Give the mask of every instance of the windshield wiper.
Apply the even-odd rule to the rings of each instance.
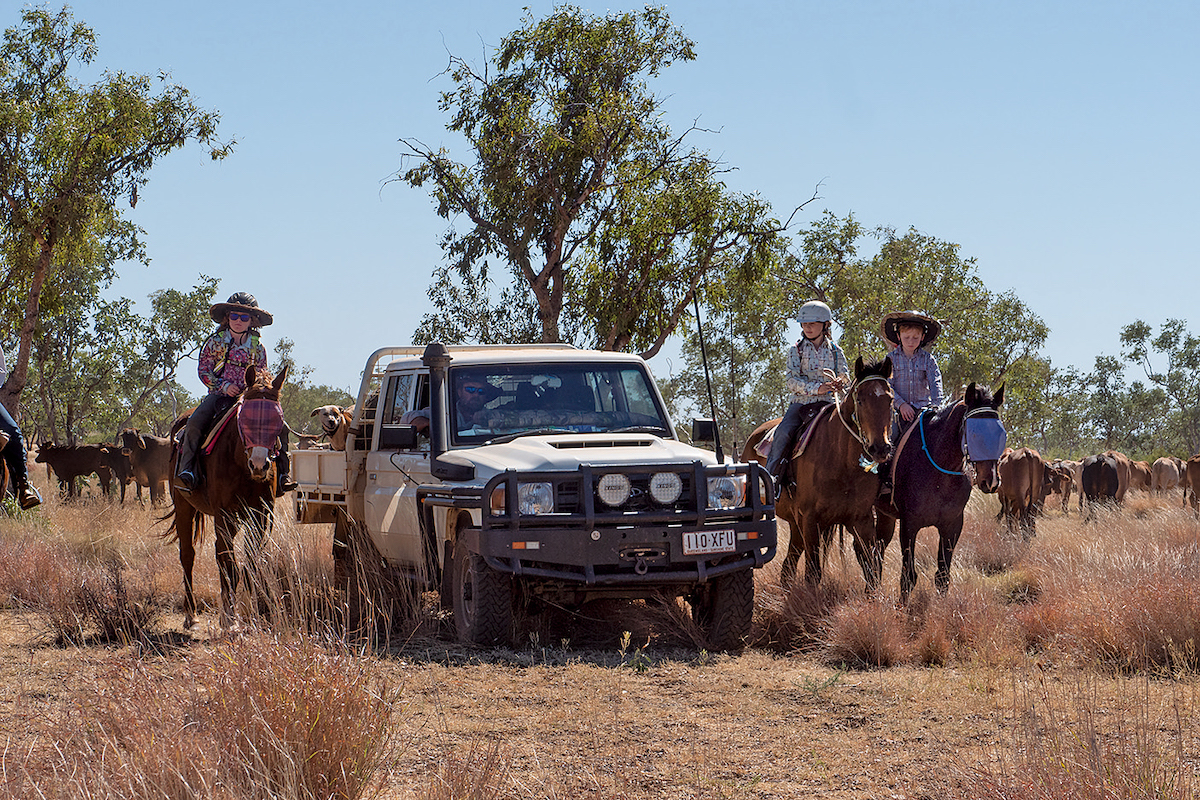
[[[633,426],[610,430],[606,433],[669,433],[668,429],[664,427],[655,425],[649,426]]]
[[[499,444],[509,442],[524,436],[556,434],[557,433],[574,433],[578,432],[569,428],[559,427],[544,427],[519,431],[501,436],[495,437],[484,442],[484,445]]]

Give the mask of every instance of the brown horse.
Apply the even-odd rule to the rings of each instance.
[[[806,580],[816,585],[822,577],[822,555],[832,537],[833,527],[840,523],[853,531],[855,551],[869,590],[878,585],[882,563],[875,541],[872,509],[880,488],[880,478],[873,468],[887,459],[891,451],[890,434],[893,394],[889,381],[892,369],[891,358],[865,366],[861,357],[855,362],[855,378],[844,399],[816,417],[803,451],[794,453],[789,463],[794,482],[780,493],[775,514],[788,522],[791,534],[781,573],[786,586],[793,579],[803,547]],[[762,424],[750,437],[743,452],[743,460],[753,459],[766,463],[754,448],[776,421]]]
[[[178,539],[185,594],[185,629],[194,626],[196,610],[192,580],[196,546],[202,541],[202,522],[204,514],[213,517],[216,534],[215,551],[221,582],[220,625],[227,629],[233,616],[233,596],[240,580],[233,545],[239,525],[247,525],[247,569],[254,570],[257,552],[272,522],[276,484],[276,466],[268,454],[275,446],[284,420],[277,399],[287,374],[286,367],[272,382],[270,374],[250,366],[246,372],[247,388],[240,399],[237,421],[225,424],[215,438],[212,450],[205,458],[205,479],[190,493],[182,492],[172,484],[173,522],[168,534]],[[186,414],[173,424],[172,437],[187,422]],[[171,475],[175,474],[178,451],[171,458]]]

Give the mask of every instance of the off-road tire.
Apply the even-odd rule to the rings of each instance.
[[[492,569],[480,555],[470,552],[462,542],[455,544],[453,569],[454,617],[459,640],[466,643],[486,646],[507,645],[511,643],[514,614],[513,582],[511,575]]]
[[[693,621],[705,632],[709,648],[713,651],[739,650],[745,646],[745,640],[751,631],[754,603],[754,573],[752,569],[742,569],[716,578],[696,590],[690,598]]]

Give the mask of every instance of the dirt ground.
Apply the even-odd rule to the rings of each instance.
[[[986,663],[857,671],[833,668],[807,655],[751,649],[736,655],[716,655],[635,638],[623,649],[618,641],[624,620],[616,618],[604,634],[574,641],[532,642],[521,650],[475,650],[459,647],[447,638],[408,642],[375,656],[381,682],[400,691],[394,719],[399,734],[395,760],[388,769],[386,797],[457,797],[430,792],[450,765],[477,762],[493,752],[499,760],[491,798],[802,798],[875,799],[968,797],[981,769],[992,769],[1018,752],[1025,723],[1049,710],[1065,721],[1077,713],[1102,730],[1129,733],[1128,720],[1148,720],[1185,765],[1200,765],[1200,719],[1195,678],[1128,678],[1028,664],[1014,669]],[[28,750],[41,720],[71,714],[71,691],[128,656],[128,651],[109,645],[58,647],[48,640],[35,615],[4,609],[0,613],[0,736],[3,762],[11,764]],[[180,646],[144,658],[183,661],[221,638],[211,609],[192,632],[182,630],[182,614],[170,613],[163,619],[163,638]],[[210,596],[216,591],[211,554],[201,554],[197,563]],[[163,560],[165,580],[177,587],[173,553],[153,551],[150,557]],[[146,522],[120,523],[140,534]]]

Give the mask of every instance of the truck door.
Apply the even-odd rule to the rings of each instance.
[[[429,441],[427,437],[418,437],[418,444],[410,449],[380,449],[378,432],[373,446],[367,455],[364,501],[367,526],[382,555],[395,566],[417,570],[423,569],[426,562],[426,550],[422,541],[415,497],[419,485],[435,482],[431,474]],[[428,398],[428,374],[416,371],[405,371],[388,375],[384,387],[377,431],[387,425],[401,424],[401,418],[406,411],[417,409],[422,393]]]

